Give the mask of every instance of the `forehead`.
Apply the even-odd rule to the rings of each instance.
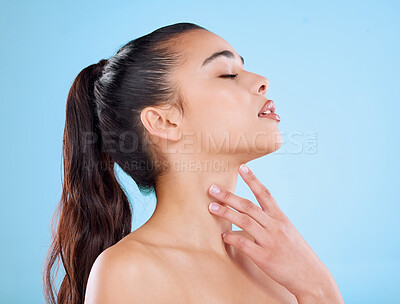
[[[236,52],[228,42],[219,36],[211,32],[203,30],[195,30],[197,31],[192,31],[186,34],[184,38],[181,42],[181,48],[184,54],[185,62],[183,65],[183,69],[189,69],[195,72],[201,71],[200,70],[205,59],[206,59],[216,52],[218,52],[226,50],[230,51],[235,55],[235,59],[228,59],[237,62],[241,62],[240,56]],[[221,58],[227,59],[227,58],[222,56],[218,60]]]

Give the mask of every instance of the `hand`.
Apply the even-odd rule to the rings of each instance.
[[[291,293],[295,295],[299,302],[303,302],[302,299],[307,299],[307,303],[317,302],[322,303],[344,303],[339,291],[329,271],[279,207],[269,191],[256,177],[253,172],[244,165],[249,171],[245,173],[239,170],[241,176],[254,194],[261,207],[259,207],[249,200],[237,196],[221,187],[219,193],[213,193],[211,187],[209,192],[213,197],[228,206],[217,204],[220,208],[210,212],[227,220],[246,231],[254,238],[254,242],[243,236],[230,232],[226,234],[223,240],[239,249],[252,259],[255,264],[274,280],[288,289]],[[334,301],[325,302],[328,297]],[[227,206],[233,207],[236,211]]]

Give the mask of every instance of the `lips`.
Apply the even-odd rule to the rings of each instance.
[[[266,112],[267,114],[270,113],[274,113],[275,111],[275,106],[273,101],[271,100],[267,100],[267,101],[260,110],[258,114],[258,118],[259,117],[264,113]]]

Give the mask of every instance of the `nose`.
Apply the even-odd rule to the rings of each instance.
[[[263,95],[265,95],[267,93],[269,86],[269,80],[266,78],[262,76],[260,76],[260,79],[257,85],[258,91],[257,93]]]
[[[269,86],[269,81],[267,78],[257,74],[253,74],[252,93],[258,95],[264,95],[267,93]]]

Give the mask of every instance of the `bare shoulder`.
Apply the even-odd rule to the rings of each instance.
[[[286,288],[275,281],[263,271],[245,254],[239,249],[235,249],[235,255],[239,264],[246,269],[256,283],[269,294],[272,294],[283,301],[283,303],[294,304],[298,304],[296,297],[286,289]],[[245,237],[252,241],[255,239],[247,232],[243,230],[238,230],[240,231],[235,231],[235,233]]]
[[[163,286],[167,285],[162,283],[162,272],[157,266],[157,262],[153,256],[147,252],[146,248],[138,242],[131,240],[118,243],[108,248],[99,255],[95,261],[90,272],[85,295],[85,304],[90,304],[94,303],[98,304],[107,303],[123,304],[128,303],[161,303],[161,299],[156,298],[163,296]]]

